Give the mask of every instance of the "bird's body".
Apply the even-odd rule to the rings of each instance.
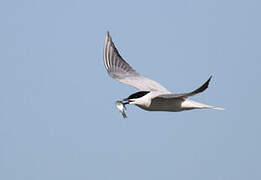
[[[153,91],[140,98],[137,99],[134,103],[134,104],[143,109],[149,111],[168,111],[175,112],[184,110],[186,109],[182,108],[182,102],[185,101],[181,98],[173,100],[174,99],[163,99],[159,97],[161,94],[161,92]],[[129,103],[132,104],[132,102]]]
[[[193,96],[204,91],[208,87],[211,77],[200,87],[192,92],[179,94],[174,94],[169,91],[164,87],[158,83],[152,80],[142,76],[138,73],[121,57],[112,40],[108,31],[107,33],[104,46],[104,64],[107,71],[109,75],[120,82],[133,86],[139,90],[139,91],[120,101],[121,103],[126,104],[132,104],[137,106],[145,110],[150,111],[166,111],[175,112],[187,110],[198,109],[215,109],[222,110],[222,108],[207,105],[193,101],[188,99],[188,97]]]
[[[170,99],[169,97],[168,99],[168,95],[164,95],[160,92],[154,91],[152,91],[142,97],[138,98],[133,102],[129,102],[129,104],[133,104],[136,105],[141,108],[148,111],[162,111],[177,112],[186,110],[199,109],[206,109],[210,108],[215,109],[223,109],[221,108],[215,107],[207,105],[187,99],[181,97],[173,98],[170,96],[176,94],[169,94]]]

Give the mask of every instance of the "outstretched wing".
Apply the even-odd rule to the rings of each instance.
[[[158,83],[152,80],[142,76],[133,69],[120,55],[113,42],[109,33],[108,31],[107,33],[104,46],[104,64],[107,71],[109,75],[120,82],[130,85],[136,88],[141,91],[160,91],[167,94],[171,93],[168,90]]]
[[[191,96],[193,96],[197,94],[202,92],[207,89],[210,81],[212,77],[211,75],[210,78],[201,86],[197,89],[193,91],[188,93],[176,94],[166,94],[160,95],[157,97],[165,99],[176,98],[187,98]]]

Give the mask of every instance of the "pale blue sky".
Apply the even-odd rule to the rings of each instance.
[[[261,179],[261,136],[260,99],[261,85],[260,81],[261,73],[261,0],[219,0],[127,1],[111,1],[47,0],[42,1],[32,0],[0,1],[0,171],[0,180],[69,180],[73,179],[82,180],[131,180],[135,179],[164,180],[230,180]],[[224,107],[227,111],[199,110],[176,113],[143,111],[136,107],[128,107],[127,111],[128,119],[124,121],[114,105],[115,100],[126,97],[137,90],[119,83],[109,77],[104,69],[102,52],[106,30],[110,30],[112,37],[122,56],[140,73],[159,82],[174,92],[181,93],[195,89],[213,74],[209,88],[203,93],[191,99],[204,103]]]

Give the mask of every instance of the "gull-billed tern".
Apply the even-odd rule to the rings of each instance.
[[[223,108],[208,105],[193,101],[187,98],[202,92],[207,89],[212,76],[201,86],[197,89],[193,91],[188,93],[174,94],[161,85],[157,82],[145,77],[141,75],[132,68],[121,56],[115,46],[108,31],[105,39],[104,50],[104,64],[107,71],[110,76],[120,82],[134,87],[139,90],[139,91],[132,94],[123,100],[115,102],[117,107],[124,117],[126,117],[125,111],[125,105],[132,104],[137,106],[145,110],[150,111],[166,111],[175,112],[187,110],[198,109],[210,109],[223,110]]]

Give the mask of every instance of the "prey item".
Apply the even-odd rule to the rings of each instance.
[[[116,101],[115,106],[116,104],[116,106],[119,111],[120,113],[121,111],[121,113],[123,117],[123,118],[127,118],[127,116],[125,112],[126,108],[123,102],[121,101]]]

